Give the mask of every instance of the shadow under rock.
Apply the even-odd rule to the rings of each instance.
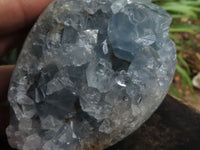
[[[173,98],[169,96],[167,96],[164,101],[158,109],[146,123],[145,123],[137,130],[129,136],[120,142],[111,147],[105,150],[200,150],[200,113],[198,113],[193,109],[180,102]]]

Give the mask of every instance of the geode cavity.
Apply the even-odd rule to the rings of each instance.
[[[71,150],[102,149],[117,142],[125,137],[138,128],[152,114],[162,101],[167,92],[173,77],[176,65],[176,55],[175,44],[169,39],[168,35],[171,18],[164,10],[147,0],[138,1],[134,0],[56,0],[50,5],[40,17],[27,38],[12,77],[9,93],[9,101],[11,105],[13,114],[10,125],[7,129],[7,135],[11,146],[21,150]]]

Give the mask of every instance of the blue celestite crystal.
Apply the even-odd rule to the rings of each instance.
[[[108,36],[112,46],[114,54],[119,58],[127,60],[131,62],[143,46],[149,46],[155,49],[156,50],[162,49],[162,43],[165,41],[163,40],[168,38],[169,27],[171,19],[169,15],[165,13],[162,9],[155,5],[151,3],[135,3],[137,2],[127,5],[114,15],[113,15],[108,24]]]
[[[172,81],[176,66],[176,55],[175,44],[170,40],[168,35],[171,18],[164,10],[147,0],[56,0],[45,10],[36,23],[27,38],[13,74],[9,91],[9,99],[12,109],[12,115],[11,122],[6,131],[11,147],[23,150],[84,150],[89,149],[100,150],[116,143],[137,129],[143,122],[147,120],[160,104],[165,96]]]

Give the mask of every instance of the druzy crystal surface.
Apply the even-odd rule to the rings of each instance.
[[[147,0],[135,1],[137,0],[57,0],[52,3],[39,18],[27,38],[15,69],[12,78],[9,91],[9,99],[12,109],[12,116],[10,124],[6,130],[9,142],[12,147],[22,150],[84,150],[89,149],[98,150],[102,149],[119,141],[138,128],[152,114],[162,101],[167,92],[173,77],[176,65],[176,52],[174,43],[169,39],[168,35],[171,18],[164,10]]]

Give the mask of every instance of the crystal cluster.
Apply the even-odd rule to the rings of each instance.
[[[12,109],[12,116],[10,124],[6,130],[9,142],[11,146],[20,150],[84,150],[88,149],[99,150],[115,143],[122,139],[138,128],[143,122],[149,118],[162,101],[166,94],[173,77],[176,65],[176,55],[175,44],[169,39],[168,35],[171,18],[164,10],[147,0],[57,0],[52,3],[44,12],[37,21],[27,38],[12,77],[9,92],[9,99]]]

